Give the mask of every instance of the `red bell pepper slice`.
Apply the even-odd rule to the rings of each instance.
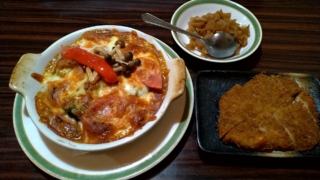
[[[93,69],[99,74],[100,74],[107,83],[114,83],[118,81],[117,76],[117,75],[110,65],[102,58],[85,50],[80,48],[81,47],[71,47],[69,48],[63,48],[62,51],[62,56],[65,58],[71,59],[76,61],[81,64]]]

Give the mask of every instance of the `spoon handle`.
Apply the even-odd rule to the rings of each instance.
[[[141,17],[144,22],[164,28],[178,32],[182,33],[189,36],[192,36],[199,39],[204,39],[201,37],[184,30],[172,25],[171,24],[160,19],[148,13],[143,13]]]

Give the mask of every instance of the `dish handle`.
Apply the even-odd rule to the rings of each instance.
[[[26,90],[30,89],[31,88],[27,80],[33,72],[35,68],[34,66],[36,61],[38,60],[41,54],[36,54],[29,53],[22,55],[15,67],[11,75],[9,83],[9,86],[12,90],[17,92],[25,96]]]
[[[175,58],[169,61],[172,63],[172,67],[170,71],[174,74],[173,75],[169,77],[173,79],[174,79],[173,89],[172,93],[170,96],[170,102],[174,101],[176,99],[182,95],[184,93],[186,85],[186,68],[184,60],[180,58]]]

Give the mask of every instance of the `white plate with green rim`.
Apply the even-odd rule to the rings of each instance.
[[[211,57],[202,57],[200,51],[196,50],[191,51],[186,48],[186,44],[189,44],[189,39],[186,35],[172,31],[172,35],[175,41],[184,51],[193,56],[199,59],[206,61],[218,63],[228,63],[238,61],[243,59],[247,57],[257,50],[262,40],[262,29],[260,24],[258,20],[253,13],[251,13],[248,9],[241,5],[232,1],[220,0],[195,0],[193,1],[189,1],[182,5],[177,9],[173,15],[171,20],[171,24],[185,30],[188,28],[188,23],[191,17],[200,16],[204,15],[208,13],[214,13],[219,10],[221,10],[225,13],[231,13],[231,19],[236,19],[236,22],[240,24],[240,26],[245,25],[249,25],[250,37],[248,38],[248,42],[246,46],[241,49],[239,54],[237,55],[222,59],[218,59]]]
[[[40,133],[28,115],[23,97],[19,94],[16,95],[14,103],[13,114],[13,122],[16,136],[21,147],[24,152],[35,165],[48,174],[59,179],[125,179],[132,178],[141,174],[152,168],[164,159],[177,145],[185,133],[190,122],[194,104],[194,94],[192,81],[189,73],[187,70],[186,85],[186,90],[184,94],[171,104],[162,118],[155,127],[141,137],[130,143],[111,149],[102,151],[86,153],[65,148],[54,143]],[[171,48],[159,40],[157,40],[165,50],[171,58],[177,58],[178,56]]]

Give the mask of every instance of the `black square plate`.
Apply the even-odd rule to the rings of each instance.
[[[217,122],[219,115],[219,110],[218,103],[221,96],[236,84],[243,85],[261,72],[247,71],[209,71],[202,71],[198,72],[195,78],[195,111],[198,143],[201,149],[208,152],[219,154],[239,155],[258,156],[281,157],[320,157],[320,143],[313,149],[309,151],[299,152],[288,151],[284,152],[280,151],[266,152],[259,152],[243,150],[232,145],[226,145],[219,139],[217,129]],[[293,78],[313,96],[316,102],[317,111],[320,112],[320,80],[310,74],[287,73],[263,72],[268,75],[275,74],[285,76],[283,77]]]

